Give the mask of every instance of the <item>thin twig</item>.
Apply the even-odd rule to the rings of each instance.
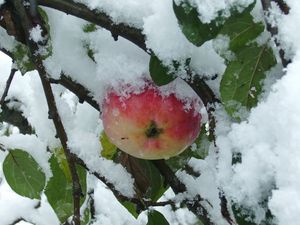
[[[15,74],[17,70],[18,69],[16,69],[12,66],[10,73],[10,74],[6,83],[6,86],[1,98],[0,103],[1,107],[4,103],[5,99],[7,95],[12,81]]]
[[[29,30],[33,28],[32,22],[29,18],[23,4],[22,0],[13,0],[14,6],[17,12],[24,31],[26,37],[27,45],[29,48],[32,60],[36,66],[36,68],[39,73],[42,84],[46,98],[49,109],[49,117],[53,120],[56,131],[59,138],[63,147],[71,174],[72,179],[73,197],[73,202],[74,210],[73,221],[75,225],[80,225],[80,206],[81,188],[78,175],[76,168],[74,159],[67,144],[68,140],[67,135],[65,130],[57,108],[53,92],[44,67],[41,58],[34,53],[39,49],[36,43],[30,40]]]

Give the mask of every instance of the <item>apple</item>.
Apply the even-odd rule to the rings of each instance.
[[[138,92],[134,91],[129,92],[125,97],[116,91],[112,90],[108,91],[102,105],[102,118],[104,130],[110,141],[123,151],[133,156],[138,158],[154,160],[157,159],[166,159],[179,154],[192,144],[197,137],[200,131],[201,121],[202,117],[199,111],[194,107],[195,102],[192,103],[192,107],[188,109],[184,107],[186,104],[173,93],[167,95],[161,92],[160,88],[154,84],[148,82],[146,86]],[[135,88],[131,86],[131,91]]]

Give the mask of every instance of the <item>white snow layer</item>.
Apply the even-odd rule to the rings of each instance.
[[[230,15],[230,8],[233,6],[237,8],[239,10],[241,10],[246,7],[251,3],[254,1],[252,0],[175,0],[175,1],[177,5],[181,2],[187,2],[192,6],[196,8],[200,16],[199,16],[202,22],[204,23],[208,23],[215,18],[222,12],[223,15],[228,16]]]
[[[127,1],[120,0],[116,0],[112,1],[108,0],[91,0],[87,1],[83,0],[75,0],[75,1],[86,5],[91,9],[95,9],[99,11],[105,12],[116,24],[123,23],[136,27],[140,28],[143,24],[143,18],[152,13],[149,10],[149,5],[153,4],[151,0],[125,0]]]
[[[279,32],[282,43],[286,46],[290,46],[294,53],[293,61],[286,70],[286,74],[272,86],[269,96],[263,101],[251,112],[249,117],[246,121],[239,124],[232,124],[228,131],[220,124],[217,142],[219,149],[218,175],[220,184],[224,189],[227,195],[237,202],[252,209],[256,212],[256,221],[261,220],[264,212],[259,203],[265,200],[269,200],[268,205],[272,213],[280,225],[289,224],[297,224],[297,216],[300,212],[300,204],[298,200],[300,196],[300,183],[298,178],[300,170],[300,107],[299,103],[300,89],[299,87],[300,79],[299,73],[300,69],[300,47],[299,43],[300,33],[297,29],[299,25],[300,21],[299,13],[300,7],[299,1],[286,1],[291,8],[290,14],[282,17],[279,21]],[[241,162],[231,166],[231,154],[241,153],[242,157]]]
[[[199,193],[214,207],[210,211],[213,220],[222,224],[219,211],[218,187],[222,187],[229,199],[254,210],[257,222],[263,218],[265,210],[259,203],[268,199],[268,206],[275,217],[278,225],[295,224],[300,213],[300,179],[300,106],[299,102],[300,92],[300,33],[299,29],[300,19],[300,0],[285,0],[291,9],[289,15],[279,15],[275,7],[269,20],[280,28],[278,36],[281,44],[293,61],[285,71],[285,75],[267,90],[263,99],[251,112],[247,121],[240,123],[231,123],[220,107],[216,112],[218,121],[216,133],[217,137],[218,157],[213,150],[205,160],[193,160],[189,163],[197,171],[201,171],[201,176],[196,179],[182,172],[176,173],[187,186],[188,191],[187,195],[178,197],[190,197]],[[51,78],[59,79],[62,72],[87,88],[98,102],[103,99],[108,86],[117,87],[122,81],[140,87],[144,78],[149,78],[148,69],[149,55],[135,45],[120,37],[118,41],[114,41],[109,32],[99,27],[95,32],[83,33],[84,21],[56,11],[48,9],[53,54],[44,63]],[[124,23],[141,29],[146,37],[146,43],[164,63],[168,64],[174,59],[180,61],[192,56],[191,66],[194,70],[204,76],[211,77],[215,74],[221,74],[225,69],[224,61],[217,55],[209,42],[198,48],[189,43],[181,32],[172,8],[172,0],[122,0],[109,1],[95,0],[89,1],[77,0],[88,7],[108,13],[115,23]],[[70,150],[84,160],[91,169],[103,175],[125,195],[130,196],[134,195],[132,178],[122,167],[100,157],[101,147],[99,143],[99,137],[102,127],[98,112],[87,104],[79,104],[76,97],[58,85],[53,85],[57,105],[68,134]],[[1,137],[0,142],[9,148],[21,148],[29,152],[41,166],[49,178],[51,174],[47,160],[49,155],[46,151],[46,145],[52,149],[59,146],[52,121],[48,119],[48,108],[37,73],[32,72],[22,76],[17,72],[6,99],[19,99],[9,105],[20,109],[35,131],[36,135],[22,135],[15,132],[8,137]],[[4,180],[0,186],[0,224],[11,223],[13,218],[24,216],[32,221],[38,221],[41,225],[44,218],[50,225],[59,223],[44,199],[43,212],[32,210],[35,202],[10,193],[9,188]],[[96,184],[96,194],[97,216],[100,220],[99,224],[111,223],[118,224],[146,224],[146,219],[143,213],[136,222],[109,193],[102,184]],[[248,6],[253,0],[220,0],[207,1],[189,0],[190,4],[195,5],[201,14],[200,20],[207,22],[214,18],[219,10],[228,9],[237,2],[240,7]],[[163,212],[172,224],[176,224],[174,217],[182,218],[178,224],[191,224],[196,221],[189,213],[183,210],[174,215],[164,208]],[[10,69],[11,61],[6,57],[1,56],[0,69],[3,76],[0,76],[0,91],[3,92]],[[4,30],[0,27],[0,46],[12,51],[15,46],[15,40],[8,36]],[[232,156],[241,153],[241,162],[231,166]],[[185,96],[187,89],[183,85],[177,96]],[[217,92],[220,78],[210,86]],[[94,51],[93,59],[87,57],[88,48]],[[32,32],[32,38],[39,40],[39,32]],[[0,153],[1,162],[5,154]],[[0,178],[4,176],[0,170]],[[5,1],[0,0],[0,6]]]

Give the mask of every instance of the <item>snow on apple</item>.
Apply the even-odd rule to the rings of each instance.
[[[159,159],[168,158],[180,154],[187,147],[192,144],[199,134],[202,116],[194,106],[186,110],[185,104],[181,99],[177,98],[175,94],[164,95],[160,89],[152,83],[147,82],[141,93],[131,93],[126,99],[113,90],[108,91],[107,96],[102,105],[103,112],[102,117],[105,132],[113,143],[122,150],[129,154],[138,158],[149,159]],[[195,107],[197,99],[195,95],[195,101],[192,101]]]

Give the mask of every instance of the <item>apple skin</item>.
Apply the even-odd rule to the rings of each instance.
[[[200,131],[201,121],[201,114],[192,107],[188,110],[184,108],[184,103],[173,94],[166,96],[162,96],[158,87],[153,84],[149,84],[139,93],[130,93],[128,98],[124,98],[112,90],[108,92],[102,106],[102,118],[104,130],[111,142],[123,151],[135,157],[139,158],[152,160],[159,159],[166,159],[179,154],[192,144],[197,137]]]

